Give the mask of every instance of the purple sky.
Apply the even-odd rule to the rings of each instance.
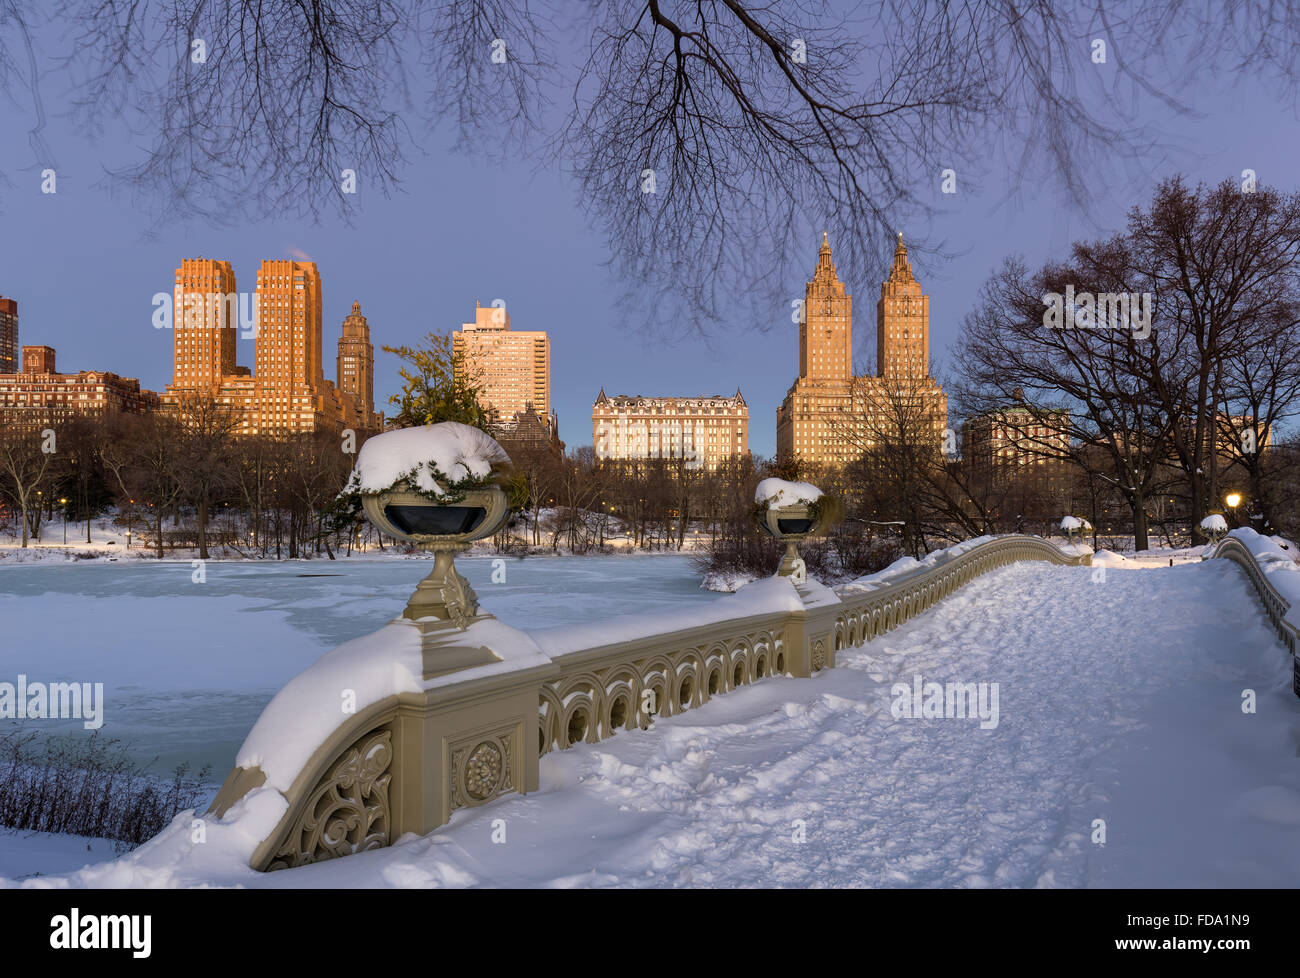
[[[272,220],[229,228],[171,225],[149,238],[150,216],[97,186],[105,167],[132,158],[132,138],[112,131],[98,141],[82,137],[63,116],[62,81],[51,74],[43,89],[53,163],[35,161],[26,135],[34,123],[29,102],[0,102],[5,137],[0,143],[0,223],[0,293],[19,299],[21,343],[54,345],[61,370],[101,369],[138,377],[146,387],[160,391],[171,380],[171,335],[151,328],[151,296],[171,290],[173,270],[183,256],[230,259],[242,290],[252,291],[259,260],[304,253],[318,263],[323,278],[325,375],[333,379],[335,342],[352,301],[360,301],[376,347],[375,399],[380,408],[397,385],[395,357],[377,351],[381,344],[416,343],[428,330],[446,330],[473,318],[474,301],[506,300],[514,328],[549,330],[552,344],[552,389],[562,437],[571,446],[591,443],[590,408],[600,386],[613,393],[694,395],[742,390],[751,408],[751,449],[766,456],[775,450],[775,409],[797,371],[797,332],[787,304],[764,322],[736,321],[706,342],[686,329],[678,340],[642,335],[616,320],[613,305],[620,285],[603,263],[608,255],[602,230],[586,225],[573,183],[554,169],[535,174],[530,163],[496,168],[448,151],[441,133],[424,139],[426,152],[402,173],[406,193],[386,199],[361,187],[361,213],[351,228],[331,216],[318,223]],[[1112,186],[1094,207],[1095,224],[1031,184],[1009,201],[1005,168],[991,160],[978,187],[959,172],[959,195],[941,199],[938,174],[917,174],[918,185],[933,187],[938,217],[916,231],[942,240],[959,257],[940,266],[914,261],[915,272],[931,298],[932,358],[947,368],[947,350],[985,277],[1008,254],[1021,253],[1033,263],[1064,252],[1071,240],[1119,227],[1129,206],[1146,201],[1156,180],[1177,173],[1213,183],[1252,167],[1262,181],[1293,191],[1300,140],[1295,110],[1262,85],[1246,79],[1229,91],[1184,92],[1197,117],[1155,119],[1177,148],[1142,161],[1141,171]],[[862,353],[873,328],[879,283],[853,281],[855,343]],[[58,168],[58,194],[41,194],[39,170],[46,164]],[[807,240],[804,279],[813,271],[819,239]],[[239,363],[253,366],[253,342],[239,340]],[[792,299],[803,295],[803,277],[784,284]]]

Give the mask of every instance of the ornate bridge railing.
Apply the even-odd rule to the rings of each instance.
[[[640,615],[525,633],[485,616],[457,634],[444,653],[483,662],[484,651],[501,661],[447,672],[442,652],[424,657],[421,681],[419,641],[409,636],[423,624],[399,620],[374,635],[334,650],[294,680],[265,708],[212,807],[218,817],[255,792],[277,792],[271,800],[284,810],[274,829],[250,851],[249,864],[259,870],[285,868],[384,846],[406,833],[426,834],[450,820],[455,810],[479,806],[505,794],[538,790],[540,755],[650,726],[656,716],[676,716],[731,690],[776,674],[802,678],[835,665],[837,651],[887,633],[983,573],[1022,560],[1089,565],[1091,553],[1071,554],[1037,537],[1009,536],[977,541],[931,555],[914,570],[833,590],[812,581],[800,585],[779,577],[756,582],[738,593],[673,615],[675,627],[664,631],[662,619]],[[303,716],[342,689],[359,694],[353,714],[303,747],[281,749],[276,734],[291,729],[301,743]],[[374,678],[396,675],[390,688]]]
[[[1292,653],[1293,669],[1293,691],[1300,698],[1300,665],[1296,657],[1300,642],[1300,631],[1287,617],[1290,608],[1300,600],[1300,567],[1295,566],[1294,558],[1283,550],[1271,539],[1251,530],[1237,530],[1217,544],[1208,559],[1221,558],[1233,561],[1244,569],[1281,640]]]

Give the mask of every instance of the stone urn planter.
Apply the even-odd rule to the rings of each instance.
[[[454,568],[454,555],[469,549],[472,542],[492,536],[507,519],[510,511],[506,495],[498,485],[466,490],[456,502],[438,503],[404,485],[397,489],[362,496],[362,507],[370,522],[384,534],[412,543],[434,554],[434,566],[409,599],[403,614],[408,619],[436,618],[451,621],[463,630],[479,611],[477,597],[469,583]]]
[[[756,519],[760,527],[787,547],[777,570],[777,576],[790,577],[796,584],[805,582],[807,577],[806,565],[799,555],[797,545],[802,540],[826,534],[842,515],[843,507],[838,498],[824,494],[818,488],[808,484],[775,479],[765,479],[760,482],[756,492]]]
[[[1093,528],[1089,521],[1079,517],[1067,516],[1062,519],[1060,527],[1066,534],[1068,541],[1071,545],[1083,545],[1083,535],[1091,532]]]
[[[434,566],[409,599],[402,618],[424,624],[424,632],[446,622],[463,632],[480,614],[477,597],[469,584],[454,568],[454,554],[467,550],[472,542],[493,535],[509,517],[509,500],[502,488],[510,473],[510,458],[496,441],[480,429],[453,422],[391,431],[372,437],[363,444],[345,494],[357,498],[366,517],[383,534],[415,545],[434,554]]]

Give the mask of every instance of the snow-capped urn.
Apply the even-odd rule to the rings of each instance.
[[[1060,527],[1066,534],[1070,542],[1074,544],[1082,543],[1081,538],[1084,533],[1090,532],[1093,528],[1088,520],[1074,516],[1068,515],[1061,520]]]
[[[377,494],[389,491],[411,491],[437,503],[458,503],[466,490],[485,488],[503,483],[511,466],[509,456],[493,438],[482,430],[457,422],[444,422],[436,424],[393,430],[372,437],[363,443],[344,493]]]
[[[409,620],[435,619],[449,620],[463,630],[479,613],[477,597],[466,580],[453,567],[454,554],[495,533],[509,515],[509,500],[501,487],[510,474],[510,459],[502,447],[484,431],[452,421],[436,424],[387,432],[368,439],[363,445],[343,496],[358,495],[366,517],[379,531],[398,539],[411,541],[435,554],[434,567],[409,600],[403,616]]]
[[[836,496],[823,493],[821,489],[806,482],[795,482],[774,478],[760,480],[756,488],[754,517],[760,526],[779,541],[786,543],[786,551],[777,570],[777,575],[789,577],[797,584],[807,580],[806,566],[798,554],[796,543],[800,540],[825,534],[840,518],[843,512],[842,501]]]
[[[1212,543],[1220,540],[1229,532],[1225,517],[1221,514],[1214,513],[1207,516],[1200,522],[1200,527]]]

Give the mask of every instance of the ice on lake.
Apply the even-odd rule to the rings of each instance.
[[[427,559],[376,560],[253,562],[208,561],[205,583],[193,583],[190,561],[47,564],[0,568],[0,615],[7,625],[0,646],[0,682],[47,681],[104,683],[106,706],[102,735],[128,741],[134,758],[163,774],[185,761],[195,770],[210,763],[216,781],[223,779],[254,720],[279,687],[330,648],[376,629],[400,614],[410,593],[429,568]],[[461,557],[456,565],[474,587],[484,608],[509,624],[525,629],[601,620],[612,615],[653,612],[718,598],[701,588],[689,557],[680,555],[503,558]],[[80,721],[28,720],[23,730],[89,736]],[[0,719],[0,734],[15,729],[19,722]]]

